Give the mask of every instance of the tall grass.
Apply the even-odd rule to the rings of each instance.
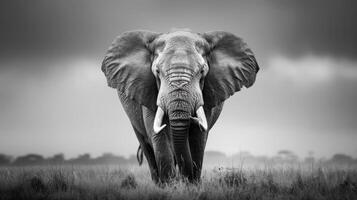
[[[203,171],[201,184],[191,184],[182,179],[176,179],[165,185],[157,186],[151,180],[147,167],[130,167],[123,168],[119,166],[44,166],[0,168],[0,199],[144,199],[218,199],[357,199],[357,172],[355,168],[347,167],[311,167],[295,165],[291,166],[267,166],[260,168],[247,168],[243,167],[235,168],[207,168]]]

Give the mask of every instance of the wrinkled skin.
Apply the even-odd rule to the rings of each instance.
[[[156,182],[166,182],[176,174],[176,164],[178,168],[178,172],[191,181],[200,181],[203,157],[208,133],[220,115],[224,101],[244,86],[249,88],[254,82],[259,68],[252,52],[241,39],[227,32],[211,32],[199,34],[188,31],[178,31],[162,34],[144,31],[133,31],[124,33],[117,38],[109,49],[102,64],[102,70],[106,76],[109,86],[117,89],[120,100],[130,120],[145,156],[148,162],[152,178]]]

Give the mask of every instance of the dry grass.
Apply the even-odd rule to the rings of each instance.
[[[169,184],[158,186],[151,182],[147,167],[131,167],[122,168],[118,166],[41,166],[37,167],[20,167],[0,168],[0,199],[126,199],[208,199],[324,199],[357,199],[357,172],[355,168],[347,167],[323,167],[281,166],[258,168],[207,168],[203,173],[202,182],[198,184],[191,184],[182,180],[174,180]]]

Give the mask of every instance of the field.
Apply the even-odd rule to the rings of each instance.
[[[158,186],[151,181],[147,167],[129,166],[58,166],[0,167],[0,199],[101,199],[163,199],[200,199],[204,200],[215,199],[357,199],[357,171],[355,167],[347,166],[308,166],[295,164],[293,165],[267,166],[259,167],[218,168],[212,167],[204,168],[202,182],[198,184],[190,184],[181,179],[174,180],[169,184]]]

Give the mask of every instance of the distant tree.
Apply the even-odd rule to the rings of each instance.
[[[50,164],[63,164],[65,162],[65,158],[63,153],[58,153],[60,154],[55,154],[54,156],[47,159],[47,162]]]
[[[21,156],[16,158],[13,164],[16,165],[32,165],[43,164],[45,160],[43,156],[42,155],[34,154],[27,154],[29,155]]]
[[[298,156],[296,154],[289,150],[281,150],[279,151],[278,152],[278,157],[280,157],[282,161],[293,162],[297,162],[298,160]]]
[[[91,164],[93,163],[93,159],[92,161],[90,154],[86,153],[86,154],[79,155],[78,157],[73,159],[69,160],[70,163],[77,164]]]
[[[126,159],[122,156],[118,156],[114,155],[111,153],[105,153],[101,156],[96,158],[94,162],[96,164],[127,164],[127,159]]]
[[[90,160],[91,158],[90,154],[88,153],[81,155],[77,158],[79,159],[84,160]]]
[[[11,162],[11,158],[12,160],[11,156],[6,155],[4,154],[0,154],[0,165],[9,165]]]
[[[284,156],[285,155],[289,155],[293,153],[289,150],[279,150],[277,154],[280,155]]]
[[[354,161],[352,157],[348,155],[342,154],[335,154],[330,160],[330,162],[339,163],[353,163]]]
[[[244,159],[253,157],[253,156],[250,152],[246,151],[241,151],[237,153],[232,156],[232,157]]]

